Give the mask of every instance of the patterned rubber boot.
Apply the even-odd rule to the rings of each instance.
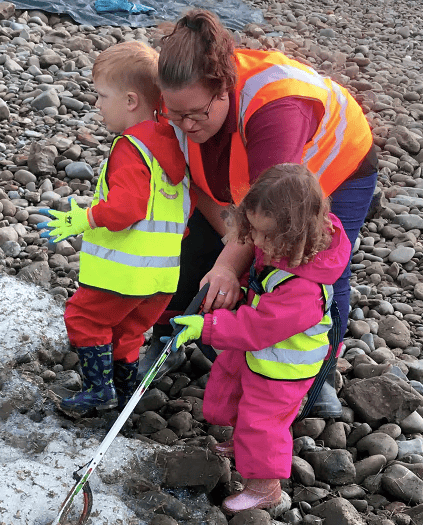
[[[116,392],[113,380],[113,365],[112,344],[101,345],[88,347],[78,347],[77,350],[80,360],[83,377],[83,384],[81,392],[71,397],[62,399],[60,405],[63,410],[73,412],[83,413],[93,408],[100,410],[110,409],[116,407],[118,403]]]
[[[338,418],[342,416],[342,405],[337,396],[335,386],[337,362],[337,358],[335,363],[329,372],[317,399],[311,411],[311,417],[330,418]]]
[[[114,382],[118,399],[118,408],[121,412],[126,405],[130,398],[131,398],[137,387],[138,360],[134,362],[128,363],[120,360],[118,361],[114,361]]]
[[[282,501],[282,492],[279,479],[248,479],[243,491],[239,493],[231,495],[224,500],[222,504],[222,510],[227,514],[233,515],[246,510],[259,509],[267,509],[276,507]]]

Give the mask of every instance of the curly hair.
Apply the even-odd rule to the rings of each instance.
[[[231,237],[242,243],[252,242],[251,231],[251,226],[246,213],[261,214],[275,219],[277,225],[274,232],[267,236],[267,241],[264,247],[264,251],[271,259],[276,261],[286,257],[290,268],[294,268],[313,260],[317,253],[329,247],[333,230],[332,224],[328,215],[330,208],[330,200],[324,198],[317,177],[308,170],[304,165],[292,164],[280,164],[274,166],[263,173],[252,186],[238,208],[232,208],[229,220],[229,227],[231,231]]]
[[[212,92],[220,94],[233,88],[237,79],[237,74],[234,53],[234,42],[230,34],[223,26],[216,15],[204,9],[193,9],[186,13],[182,18],[178,20],[172,33],[163,37],[158,65],[159,71],[159,84],[162,89],[180,89],[199,81]]]

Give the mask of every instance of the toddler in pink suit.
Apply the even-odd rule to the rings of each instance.
[[[174,323],[186,325],[175,342],[176,348],[184,342],[201,337],[203,342],[223,351],[214,362],[206,388],[203,407],[204,416],[210,423],[234,428],[233,439],[215,446],[215,453],[235,458],[236,468],[246,481],[244,490],[225,499],[222,510],[231,514],[254,508],[267,508],[277,505],[281,498],[280,479],[289,478],[291,472],[292,442],[290,427],[329,350],[328,332],[332,325],[330,310],[333,295],[332,286],[348,264],[351,246],[338,218],[329,212],[329,201],[323,197],[317,178],[302,165],[282,164],[268,169],[254,184],[238,208],[233,211],[231,223],[232,234],[242,243],[250,242],[255,244],[255,259],[247,292],[247,303],[234,311],[220,309],[204,315],[174,317]]]

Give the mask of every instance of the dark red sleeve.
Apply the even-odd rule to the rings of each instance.
[[[98,227],[105,227],[111,231],[120,231],[145,218],[150,194],[150,173],[134,146],[127,139],[123,138],[116,143],[108,162],[108,173],[107,182],[109,189],[107,201],[100,201],[92,210],[94,221]]]
[[[324,107],[320,102],[303,98],[286,97],[267,104],[255,112],[248,121],[246,128],[247,151],[250,174],[250,182],[253,183],[259,175],[272,166],[281,163],[300,163],[304,146],[314,135],[324,114]]]

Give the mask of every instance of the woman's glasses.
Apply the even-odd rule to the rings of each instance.
[[[209,115],[211,108],[213,102],[216,96],[216,93],[210,101],[205,111],[201,112],[193,113],[180,114],[175,112],[171,112],[163,113],[162,106],[163,100],[161,97],[160,102],[159,111],[159,115],[166,119],[171,120],[174,122],[179,122],[188,119],[195,121],[204,121],[209,119]]]

